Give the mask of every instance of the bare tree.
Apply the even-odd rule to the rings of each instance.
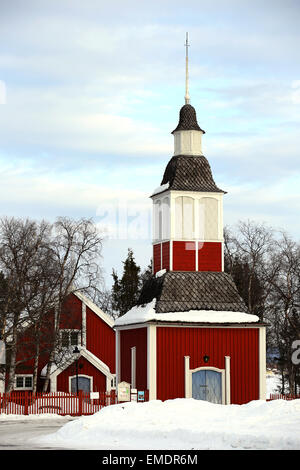
[[[41,253],[45,244],[46,239],[49,232],[49,224],[42,222],[39,224],[34,221],[11,218],[4,218],[0,220],[0,266],[6,281],[6,291],[2,306],[2,330],[1,334],[8,348],[10,360],[8,375],[7,392],[13,389],[16,369],[17,345],[17,341],[18,333],[23,326],[27,325],[29,320],[27,307],[32,303],[34,297],[33,293],[31,280],[41,257]]]
[[[293,364],[291,359],[292,355],[292,345],[293,341],[300,338],[300,246],[286,233],[282,232],[280,237],[276,243],[276,250],[272,258],[271,263],[277,270],[277,274],[270,282],[272,289],[272,299],[269,317],[272,329],[277,336],[277,346],[279,353],[279,358],[281,366],[286,369],[290,392],[294,394],[296,378],[297,365]],[[282,386],[284,387],[284,376]]]
[[[64,217],[57,220],[54,226],[54,235],[51,244],[54,262],[57,270],[57,276],[56,297],[54,317],[54,326],[51,341],[52,346],[48,363],[43,390],[46,391],[48,388],[52,366],[57,362],[57,358],[63,357],[59,352],[61,348],[59,332],[63,306],[66,299],[69,294],[78,290],[85,291],[88,293],[98,291],[101,285],[102,278],[99,260],[101,253],[103,239],[96,226],[90,219],[81,219],[77,221]]]
[[[44,390],[48,388],[51,365],[62,358],[59,330],[63,305],[68,295],[76,290],[97,291],[102,280],[99,259],[102,246],[102,238],[96,226],[88,219],[73,220],[68,218],[59,218],[54,224],[11,218],[2,218],[0,222],[0,269],[5,283],[0,283],[6,287],[1,289],[1,336],[5,340],[9,354],[8,377],[6,391],[13,390],[17,366],[30,359],[34,361],[33,388],[35,392],[37,385],[37,376],[40,353],[46,353],[51,357],[48,364]]]
[[[225,227],[224,232],[224,248],[225,268],[234,278],[240,293],[248,307],[250,313],[258,314],[262,321],[270,291],[269,279],[276,275],[276,271],[270,263],[270,258],[274,249],[274,231],[271,227],[248,220],[247,222],[240,221],[235,229]]]

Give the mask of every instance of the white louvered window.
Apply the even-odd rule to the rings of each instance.
[[[170,237],[170,201],[168,197],[165,197],[162,202],[162,239],[169,239]]]
[[[154,203],[154,240],[161,240],[162,238],[162,205],[160,200],[159,200]]]
[[[200,199],[199,204],[199,238],[205,240],[218,240],[218,202],[215,198],[205,197]]]
[[[194,227],[194,199],[190,197],[186,196],[181,196],[176,198],[175,203],[175,237],[178,239],[193,239],[195,230]]]

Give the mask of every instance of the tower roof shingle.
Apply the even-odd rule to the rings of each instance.
[[[214,192],[218,192],[227,193],[216,186],[208,160],[202,155],[196,156],[182,155],[172,156],[171,161],[169,161],[165,170],[161,185],[169,184],[168,189],[174,190],[187,191]]]
[[[186,312],[192,310],[205,310],[222,311],[243,312],[248,313],[246,305],[238,293],[237,288],[232,278],[228,273],[222,272],[194,272],[170,271],[159,277],[153,277],[145,283],[138,301],[138,305],[143,305],[149,303],[155,298],[157,303],[155,308],[157,313],[179,312]]]
[[[195,108],[191,105],[190,104],[186,104],[180,109],[179,122],[177,126],[172,132],[172,134],[178,131],[183,130],[195,130],[200,131],[205,134],[205,131],[201,129],[199,125],[198,125]]]

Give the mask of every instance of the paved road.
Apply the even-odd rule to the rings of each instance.
[[[34,438],[39,437],[46,434],[50,434],[55,432],[67,422],[75,418],[66,417],[59,419],[55,418],[41,419],[43,418],[35,419],[0,420],[0,450],[55,450],[62,449],[48,446],[40,446],[34,443]]]

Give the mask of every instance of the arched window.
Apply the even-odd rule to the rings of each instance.
[[[190,197],[184,196],[178,196],[175,201],[175,237],[178,239],[190,239],[194,238],[194,199]]]
[[[218,203],[217,199],[209,197],[202,197],[199,202],[199,238],[205,240],[217,240],[218,238]]]

